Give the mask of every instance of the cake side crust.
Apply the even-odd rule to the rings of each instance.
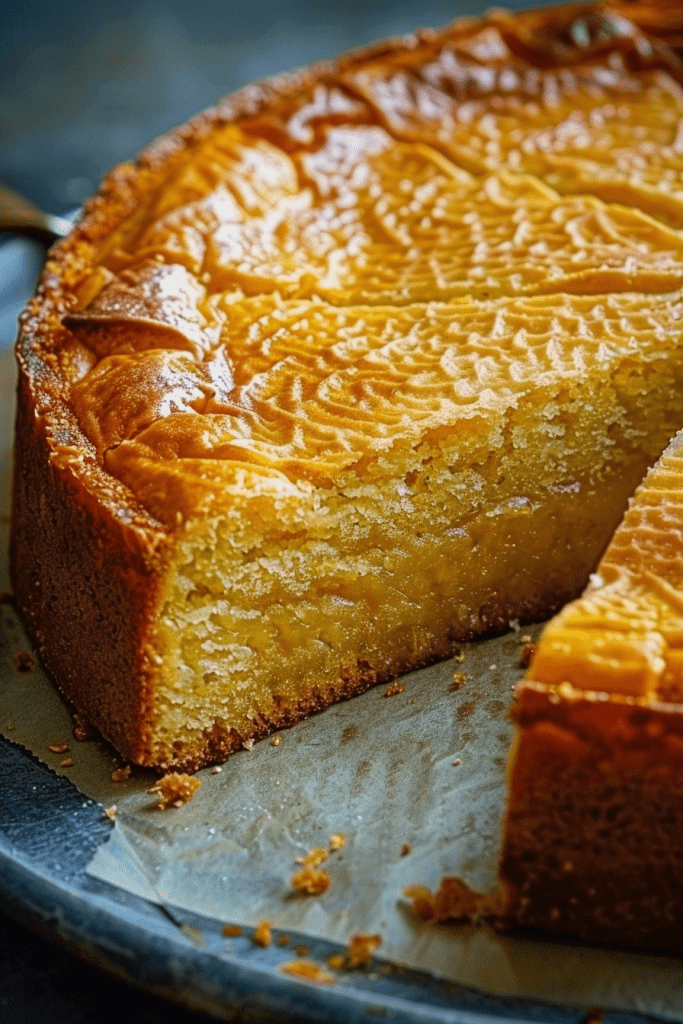
[[[67,700],[111,742],[125,759],[144,761],[154,724],[142,713],[159,668],[147,638],[160,596],[160,583],[168,553],[168,537],[126,497],[109,493],[109,506],[84,485],[80,470],[87,457],[83,448],[71,453],[66,445],[55,458],[55,437],[46,436],[45,424],[24,382],[20,380],[15,442],[10,568],[14,596],[28,634],[46,668]]]
[[[680,920],[683,909],[683,859],[679,831],[680,809],[683,798],[683,707],[577,690],[569,686],[549,687],[529,681],[521,687],[514,713],[517,728],[509,765],[509,802],[500,868],[500,880],[505,902],[504,920],[508,927],[520,927],[612,945],[682,953]]]

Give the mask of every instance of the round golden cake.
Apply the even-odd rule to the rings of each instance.
[[[35,647],[63,693],[128,760],[159,767],[197,768],[376,682],[449,654],[452,642],[548,615],[581,592],[642,477],[681,424],[683,281],[683,75],[678,54],[683,24],[678,4],[618,3],[560,7],[513,16],[502,12],[386,43],[240,92],[154,144],[134,162],[113,170],[70,237],[52,250],[36,296],[22,318],[11,559],[15,597]]]

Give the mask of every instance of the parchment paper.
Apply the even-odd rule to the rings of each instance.
[[[506,716],[519,670],[522,635],[538,632],[524,629],[493,640],[463,646],[465,661],[442,663],[404,677],[405,691],[387,698],[385,685],[283,732],[279,747],[267,740],[232,757],[219,773],[200,771],[202,787],[188,806],[160,812],[148,790],[156,776],[135,768],[128,783],[113,783],[110,773],[122,763],[102,740],[74,741],[71,715],[37,664],[32,671],[18,672],[14,655],[29,648],[12,606],[0,605],[0,733],[30,750],[52,769],[68,776],[83,793],[117,809],[110,840],[98,850],[88,870],[96,877],[164,905],[247,927],[268,918],[276,927],[344,943],[355,932],[380,933],[384,939],[376,956],[495,994],[548,1000],[573,1006],[635,1010],[683,1021],[683,960],[498,934],[487,926],[435,925],[419,922],[402,894],[405,887],[416,883],[436,889],[444,875],[459,875],[477,889],[494,889],[500,825],[504,799],[504,772],[511,731]],[[332,878],[330,888],[320,896],[301,896],[290,886],[297,859],[314,846],[328,847],[332,833],[344,833],[348,842],[322,865]],[[12,406],[6,394],[2,403],[4,504],[8,498],[7,458]],[[1,537],[0,589],[6,588],[6,535]],[[461,690],[453,690],[453,672],[464,672],[468,678]],[[69,743],[69,751],[51,752],[49,744]],[[8,359],[0,367],[7,389]],[[72,767],[59,767],[66,757],[74,761]],[[7,512],[0,523],[7,534]]]

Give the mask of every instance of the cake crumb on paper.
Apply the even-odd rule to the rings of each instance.
[[[299,945],[293,948],[295,953],[298,957],[305,957],[309,951],[309,947],[305,945]]]
[[[327,849],[320,847],[313,847],[305,856],[296,858],[296,863],[302,864],[305,867],[315,868],[329,857],[329,852]]]
[[[281,934],[276,940],[276,945],[280,947],[284,947],[288,945],[290,940],[290,936],[285,933]]]
[[[311,961],[303,960],[298,960],[280,965],[280,970],[284,973],[310,981],[319,984],[334,984],[336,980],[333,975],[329,974],[322,966]]]
[[[60,767],[65,768],[73,767],[74,765],[73,759],[70,757],[65,757],[60,763]]]
[[[452,676],[452,683],[450,689],[451,692],[457,692],[467,683],[467,674],[461,671],[455,671]]]
[[[130,779],[131,771],[130,764],[114,770],[111,775],[111,781],[115,783],[122,783],[126,782]]]
[[[345,846],[347,842],[346,836],[342,833],[333,833],[330,839],[330,850],[333,851],[339,850]]]
[[[158,809],[165,810],[170,807],[180,808],[190,801],[201,786],[201,781],[194,776],[183,773],[171,773],[165,775],[147,792],[156,796]]]
[[[461,664],[465,661],[465,652],[460,648],[456,647],[453,652],[453,659],[456,663]]]
[[[486,893],[472,889],[468,884],[458,877],[444,877],[438,890],[435,894],[423,886],[410,886],[404,890],[404,895],[413,901],[413,911],[424,921],[455,921],[476,923],[497,916],[500,906],[500,893]]]
[[[241,926],[228,924],[223,927],[221,933],[223,937],[237,937],[242,935],[243,930]]]
[[[16,652],[14,657],[16,670],[21,673],[25,673],[32,672],[35,667],[35,661],[28,651],[24,650],[20,650]]]
[[[259,922],[251,937],[252,943],[265,948],[271,945],[272,939],[272,921],[263,919]]]
[[[406,856],[410,854],[412,848],[410,844],[404,843],[401,848],[401,855],[402,857]]]
[[[392,697],[399,694],[405,692],[405,685],[398,682],[393,682],[387,689],[384,693],[384,697]]]
[[[458,757],[451,762],[452,766],[457,766],[461,764],[462,764],[462,759]]]
[[[117,805],[115,803],[109,807],[104,809],[103,814],[113,823],[116,819]]]
[[[278,747],[282,744],[282,739],[280,735],[276,735],[271,739],[270,744],[270,745],[274,747]]]
[[[330,884],[331,880],[329,874],[325,871],[317,868],[309,867],[304,867],[292,877],[291,884],[294,888],[308,895],[319,895],[326,891]]]
[[[365,966],[370,960],[373,954],[382,942],[382,936],[378,934],[365,934],[359,933],[352,936],[344,954],[333,954],[328,959],[329,966],[335,970],[350,970]]]
[[[65,753],[69,751],[69,742],[55,742],[48,745],[48,749],[53,753],[57,754],[61,754]]]
[[[350,940],[346,957],[346,961],[348,966],[353,969],[367,964],[375,951],[382,944],[382,936],[378,934],[366,934],[360,933],[352,936]]]

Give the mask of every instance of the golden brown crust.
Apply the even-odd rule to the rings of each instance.
[[[318,116],[313,99],[317,85],[338,89],[355,104],[353,119],[397,131],[388,109],[372,94],[371,83],[403,74],[409,89],[415,80],[432,89],[430,66],[445,47],[455,48],[460,63],[456,78],[436,84],[448,102],[459,103],[483,89],[479,68],[520,72],[515,89],[534,91],[534,72],[549,67],[593,67],[609,52],[619,52],[630,67],[663,68],[682,80],[678,57],[663,41],[679,46],[680,18],[675,6],[623,2],[612,6],[581,4],[513,17],[499,14],[381,44],[301,72],[247,88],[152,144],[135,162],[119,166],[106,179],[71,236],[52,250],[37,294],[22,317],[18,351],[20,378],[12,543],[12,574],[18,603],[37,648],[66,696],[94,721],[125,757],[145,764],[156,761],[148,703],[157,670],[151,655],[149,629],[162,597],[164,570],[176,541],[173,517],[162,526],[122,483],[109,475],[74,415],[70,385],[88,351],[75,340],[79,289],[124,220],[135,216],[204,141],[221,125],[237,123],[246,135],[292,146],[292,117],[309,105],[305,128],[314,136],[321,123],[334,123],[334,113],[325,108]],[[282,707],[268,718],[254,721],[254,739],[415,665],[396,662],[382,667],[362,666],[340,682]],[[246,738],[217,727],[204,738],[202,749],[178,752],[174,766],[193,767],[222,758],[242,744]],[[508,624],[508,610],[493,606],[483,609],[477,632]],[[469,52],[471,40],[488,27],[498,34],[504,48]],[[641,33],[615,18],[615,11],[647,27],[649,50]],[[447,645],[435,646],[427,657],[445,656]]]

